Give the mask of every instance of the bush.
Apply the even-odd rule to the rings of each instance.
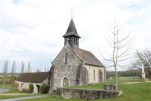
[[[11,84],[15,83],[16,77],[12,76],[11,78],[10,76],[10,83],[13,83]]]
[[[33,93],[33,91],[34,87],[32,83],[30,83],[29,86],[29,92],[32,93]]]
[[[40,93],[43,94],[47,93],[48,91],[48,86],[47,85],[43,83],[40,88]]]

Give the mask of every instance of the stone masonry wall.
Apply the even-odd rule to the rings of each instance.
[[[55,91],[57,87],[63,87],[63,79],[66,77],[67,78],[69,82],[69,86],[73,86],[78,84],[79,82],[77,77],[78,71],[79,68],[77,68],[81,65],[81,61],[75,54],[67,44],[61,51],[53,62],[54,68],[54,89]],[[67,55],[67,59],[66,57],[67,61],[65,62],[66,53]]]
[[[60,96],[65,99],[76,98],[84,99],[89,100],[98,99],[102,98],[100,99],[110,98],[117,97],[119,92],[115,90],[91,90],[81,89],[77,89],[63,88],[57,88],[57,96]]]

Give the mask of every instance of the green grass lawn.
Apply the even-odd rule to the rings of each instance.
[[[131,81],[129,82],[140,81],[137,79],[138,80],[131,79],[127,80],[129,79],[120,79],[119,84],[120,82],[119,89],[123,91],[123,95],[120,96],[120,97],[108,99],[97,99],[92,101],[151,101],[151,82],[149,83],[150,82],[146,83],[142,83],[126,84],[122,84],[126,82],[127,82]],[[51,96],[49,97],[40,99],[36,99],[26,100],[24,101],[85,101],[87,100],[79,99],[63,99],[59,97],[49,95]],[[103,89],[103,85],[108,83],[108,82],[106,83],[102,83],[89,85],[83,86],[76,86],[72,88],[74,88],[95,89]]]
[[[5,84],[4,88],[9,89],[13,87],[9,84]],[[4,85],[0,84],[0,88],[3,88],[3,86]]]

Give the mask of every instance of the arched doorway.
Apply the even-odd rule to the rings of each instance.
[[[69,80],[65,77],[63,80],[63,87],[69,86]]]

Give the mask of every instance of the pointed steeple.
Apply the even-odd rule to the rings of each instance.
[[[66,42],[68,42],[70,46],[70,47],[74,49],[79,47],[79,38],[82,38],[78,35],[74,22],[72,18],[71,20],[68,27],[65,35],[63,36],[65,40],[64,39],[64,44],[65,46]]]
[[[72,18],[69,24],[68,28],[65,35],[62,37],[75,36],[79,38],[80,38],[80,37],[77,32],[73,19]]]

